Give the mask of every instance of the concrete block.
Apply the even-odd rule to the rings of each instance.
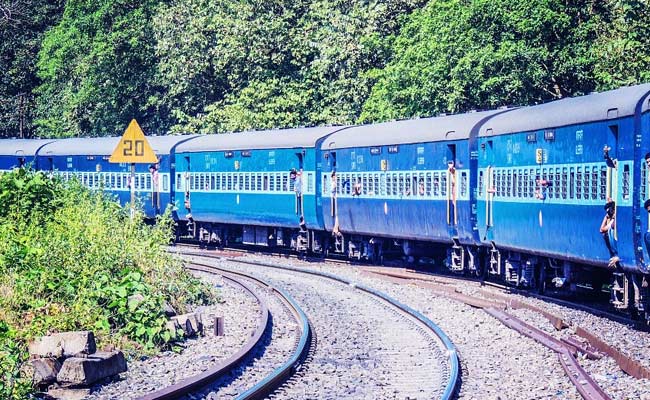
[[[55,382],[58,373],[61,368],[61,363],[55,358],[40,358],[36,359],[29,360],[29,366],[33,371],[33,381],[34,385],[39,386],[47,385]]]
[[[70,357],[79,354],[93,354],[96,350],[96,345],[93,332],[89,331],[76,331],[74,332],[66,332],[40,337],[29,344],[29,351],[30,355],[40,357],[52,357],[56,358],[65,357]]]
[[[127,367],[126,361],[122,352],[118,351],[108,352],[100,352],[90,355],[86,358],[71,357],[65,360],[57,376],[57,382],[67,385],[89,385],[105,378],[113,376],[126,371]]]
[[[90,389],[82,389],[60,388],[52,388],[47,392],[47,396],[52,399],[63,400],[82,400],[90,395]]]
[[[199,334],[203,334],[203,325],[202,321],[201,314],[195,313],[188,313],[182,315],[176,316],[171,319],[177,321],[187,337],[191,337],[195,336]]]

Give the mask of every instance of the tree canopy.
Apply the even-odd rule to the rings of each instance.
[[[0,65],[5,72],[0,83],[0,135],[81,136],[119,135],[132,117],[137,119],[147,133],[189,132],[212,133],[235,130],[356,123],[498,107],[504,105],[525,105],[650,81],[650,8],[645,0],[505,0],[498,2],[486,0],[270,0],[265,2],[246,0],[98,0],[73,0],[45,3],[35,0],[0,0],[0,12],[12,4],[14,13],[0,13]]]

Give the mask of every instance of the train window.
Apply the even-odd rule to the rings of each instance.
[[[461,174],[460,191],[460,196],[464,198],[467,194],[468,185],[467,172],[462,170]]]
[[[513,172],[512,170],[508,170],[507,173],[507,191],[506,189],[507,195],[508,197],[512,197],[513,195],[512,174]]]
[[[586,170],[584,175],[587,175],[591,177],[591,181],[590,185],[591,189],[591,199],[594,200],[598,199],[598,167],[591,167],[591,172],[589,175]]]
[[[528,197],[529,187],[531,185],[530,178],[532,177],[530,177],[527,169],[525,169],[524,172],[524,180],[523,191],[523,195],[522,197],[526,198]]]
[[[390,196],[393,194],[393,179],[392,174],[386,174],[386,193],[389,197]]]
[[[411,178],[411,192],[412,196],[418,196],[419,194],[419,190],[418,179],[417,174],[414,173]]]
[[[603,166],[601,167],[600,176],[600,200],[605,200],[607,191],[606,189],[607,187],[607,167]]]
[[[269,174],[264,174],[263,179],[263,190],[265,191],[269,191]]]
[[[494,173],[495,178],[496,182],[495,186],[496,190],[496,195],[498,196],[502,196],[501,179],[501,171],[499,170],[495,170]]]
[[[256,173],[255,176],[255,182],[256,182],[255,186],[255,190],[257,191],[261,191],[263,188],[263,182],[262,175],[258,173]],[[287,177],[287,176],[285,173],[285,177]]]
[[[226,176],[226,186],[225,190],[228,191],[234,190],[233,189],[233,177],[231,173],[227,173]]]
[[[380,188],[380,180],[379,173],[375,173],[372,175],[373,185],[373,189],[372,193],[368,193],[375,196],[379,194]]]
[[[582,199],[583,186],[582,167],[578,166],[576,169],[576,199]]]
[[[309,172],[308,174],[307,172],[307,192],[309,193],[313,193],[314,191],[314,174],[313,172]]]
[[[520,193],[520,189],[518,185],[519,182],[518,177],[518,170],[513,170],[513,181],[512,196],[514,197],[518,197]]]
[[[641,199],[643,202],[647,197],[648,179],[647,168],[645,164],[646,163],[642,163],[641,170],[641,185],[640,189]]]
[[[481,197],[483,195],[484,177],[484,171],[480,170],[482,171],[479,171],[478,184],[477,196]]]
[[[586,166],[584,167],[583,182],[583,195],[585,200],[588,200],[590,196],[590,168]]]
[[[288,174],[280,173],[281,181],[280,191],[287,191],[288,189]]]
[[[162,177],[162,191],[166,192],[169,191],[169,175],[165,174],[163,174]]]
[[[150,190],[149,191],[152,189],[152,185],[151,174],[146,174],[145,179],[145,184],[146,190]]]
[[[623,167],[623,175],[622,192],[622,196],[623,200],[629,200],[630,196],[630,167],[627,163]]]
[[[443,172],[445,173],[441,173],[440,190],[441,188],[441,196],[446,197],[447,195],[447,172]]]
[[[427,197],[431,197],[432,193],[432,174],[431,172],[427,172],[425,178],[425,193]]]
[[[365,194],[372,193],[373,190],[372,185],[372,180],[369,181],[368,178],[367,174],[365,174],[363,175],[362,184],[362,193]]]
[[[379,177],[379,190],[378,194],[382,196],[385,196],[386,194],[386,174],[380,174]]]
[[[269,190],[272,191],[276,191],[276,175],[275,173],[271,173],[269,177]],[[251,181],[247,180],[246,185],[246,190],[250,190],[248,189],[250,186],[250,182]]]
[[[524,179],[522,179],[522,171],[520,170],[518,170],[518,172],[516,176],[514,177],[517,178],[517,177],[519,178],[515,180],[516,182],[517,192],[516,196],[519,198],[522,198],[523,196],[523,185]]]
[[[569,193],[569,198],[574,200],[575,196],[575,188],[576,184],[575,175],[575,168],[571,167],[573,168],[570,168],[569,182],[569,188],[570,192]]]
[[[242,178],[243,178],[241,173],[235,173],[233,177],[233,189],[237,191],[239,191],[242,187]]]
[[[204,174],[200,173],[199,175],[198,173],[198,180],[199,182],[197,186],[199,187],[197,189],[202,191],[205,190],[206,187],[205,178]]]
[[[438,197],[440,194],[440,176],[439,172],[434,172],[433,175],[433,193],[434,197]]]
[[[562,194],[562,199],[567,199],[568,192],[567,187],[569,183],[568,180],[568,172],[566,167],[562,168],[561,182]]]
[[[406,193],[405,177],[403,173],[400,173],[398,177],[398,195],[403,196],[408,193]]]

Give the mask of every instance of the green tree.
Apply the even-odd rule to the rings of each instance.
[[[64,1],[25,0],[19,1],[0,0],[0,70],[2,75],[0,79],[0,136],[19,137],[32,137],[35,129],[33,124],[35,104],[34,89],[40,84],[36,74],[36,62],[44,33],[48,28],[56,24],[62,13]]]
[[[597,58],[591,49],[600,29],[610,18],[604,3],[594,0],[533,0],[525,2],[510,0],[495,2],[488,0],[450,0],[446,1],[430,1],[424,8],[413,13],[408,22],[393,43],[393,59],[384,69],[370,71],[369,76],[377,81],[361,115],[361,121],[369,121],[430,115],[441,112],[461,112],[478,108],[493,108],[500,105],[515,104],[533,104],[572,95],[579,95],[592,91],[596,86],[593,73]]]
[[[151,81],[157,62],[154,51],[154,42],[150,26],[151,17],[157,5],[157,0],[136,1],[128,0],[68,0],[60,23],[46,34],[38,61],[38,73],[43,82],[38,89],[37,125],[40,133],[60,137],[85,135],[100,136],[120,134],[131,119],[136,117],[147,133],[165,131],[164,119],[168,113],[150,104],[150,99],[158,93]]]

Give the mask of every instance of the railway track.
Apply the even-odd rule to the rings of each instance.
[[[339,398],[383,398],[395,396],[410,398],[451,398],[460,381],[460,371],[457,350],[442,330],[422,314],[378,291],[332,274],[310,271],[274,264],[231,259],[227,260],[210,258],[217,262],[225,262],[274,282],[287,288],[311,314],[310,319],[319,338],[319,345],[311,357],[314,361],[306,365],[301,377],[292,379],[293,384],[275,392],[271,398],[312,398],[316,397]]]

